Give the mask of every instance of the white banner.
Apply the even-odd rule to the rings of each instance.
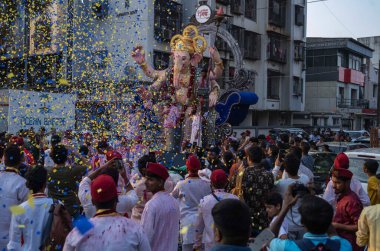
[[[44,126],[48,131],[52,128],[59,130],[75,129],[75,111],[76,95],[55,93],[37,92],[17,90],[9,90],[9,100],[8,123],[8,131],[11,133],[15,133],[22,129],[30,128],[32,127],[36,130]]]

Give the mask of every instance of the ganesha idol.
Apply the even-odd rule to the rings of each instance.
[[[200,101],[197,97],[197,89],[201,87],[205,87],[209,89],[209,104],[210,108],[214,107],[218,99],[220,89],[216,81],[222,74],[224,68],[219,54],[215,48],[209,48],[214,67],[209,74],[209,81],[206,81],[204,77],[197,79],[196,74],[196,67],[200,62],[207,47],[207,43],[203,36],[199,35],[197,27],[189,24],[184,30],[182,34],[178,34],[172,37],[170,44],[173,63],[169,68],[162,70],[156,70],[145,61],[145,54],[143,48],[140,46],[135,47],[132,53],[132,57],[141,67],[146,76],[154,79],[153,84],[149,87],[147,98],[152,98],[166,104],[159,110],[163,111],[165,132],[166,150],[171,151],[177,151],[181,141],[190,140],[191,132],[191,113],[193,115],[197,106],[199,114]]]

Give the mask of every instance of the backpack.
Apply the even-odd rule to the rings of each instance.
[[[340,250],[340,241],[338,240],[327,239],[326,243],[325,244],[321,243],[314,245],[314,244],[311,240],[307,239],[303,239],[295,241],[295,243],[301,251],[336,251]]]
[[[64,243],[67,236],[72,229],[73,229],[71,216],[65,208],[63,204],[59,203],[58,201],[54,201],[49,210],[49,217],[46,225],[44,229],[43,228],[40,250],[44,251],[63,250]]]

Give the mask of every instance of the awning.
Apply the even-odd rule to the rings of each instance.
[[[242,122],[243,122],[247,115],[249,110],[249,106],[257,103],[259,99],[255,92],[237,92],[233,91],[235,92],[230,92],[226,93],[221,97],[220,102],[218,102],[215,108],[219,115],[216,121],[216,126],[220,125],[224,123],[229,123],[233,126],[238,126]]]

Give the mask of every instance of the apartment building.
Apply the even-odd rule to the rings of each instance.
[[[352,38],[315,38],[309,37],[307,41],[306,101],[305,112],[298,114],[299,118],[297,121],[300,125],[315,127],[331,127],[349,129],[367,129],[374,125],[376,113],[371,110],[373,106],[366,95],[370,89],[370,60],[373,50],[365,45]]]

